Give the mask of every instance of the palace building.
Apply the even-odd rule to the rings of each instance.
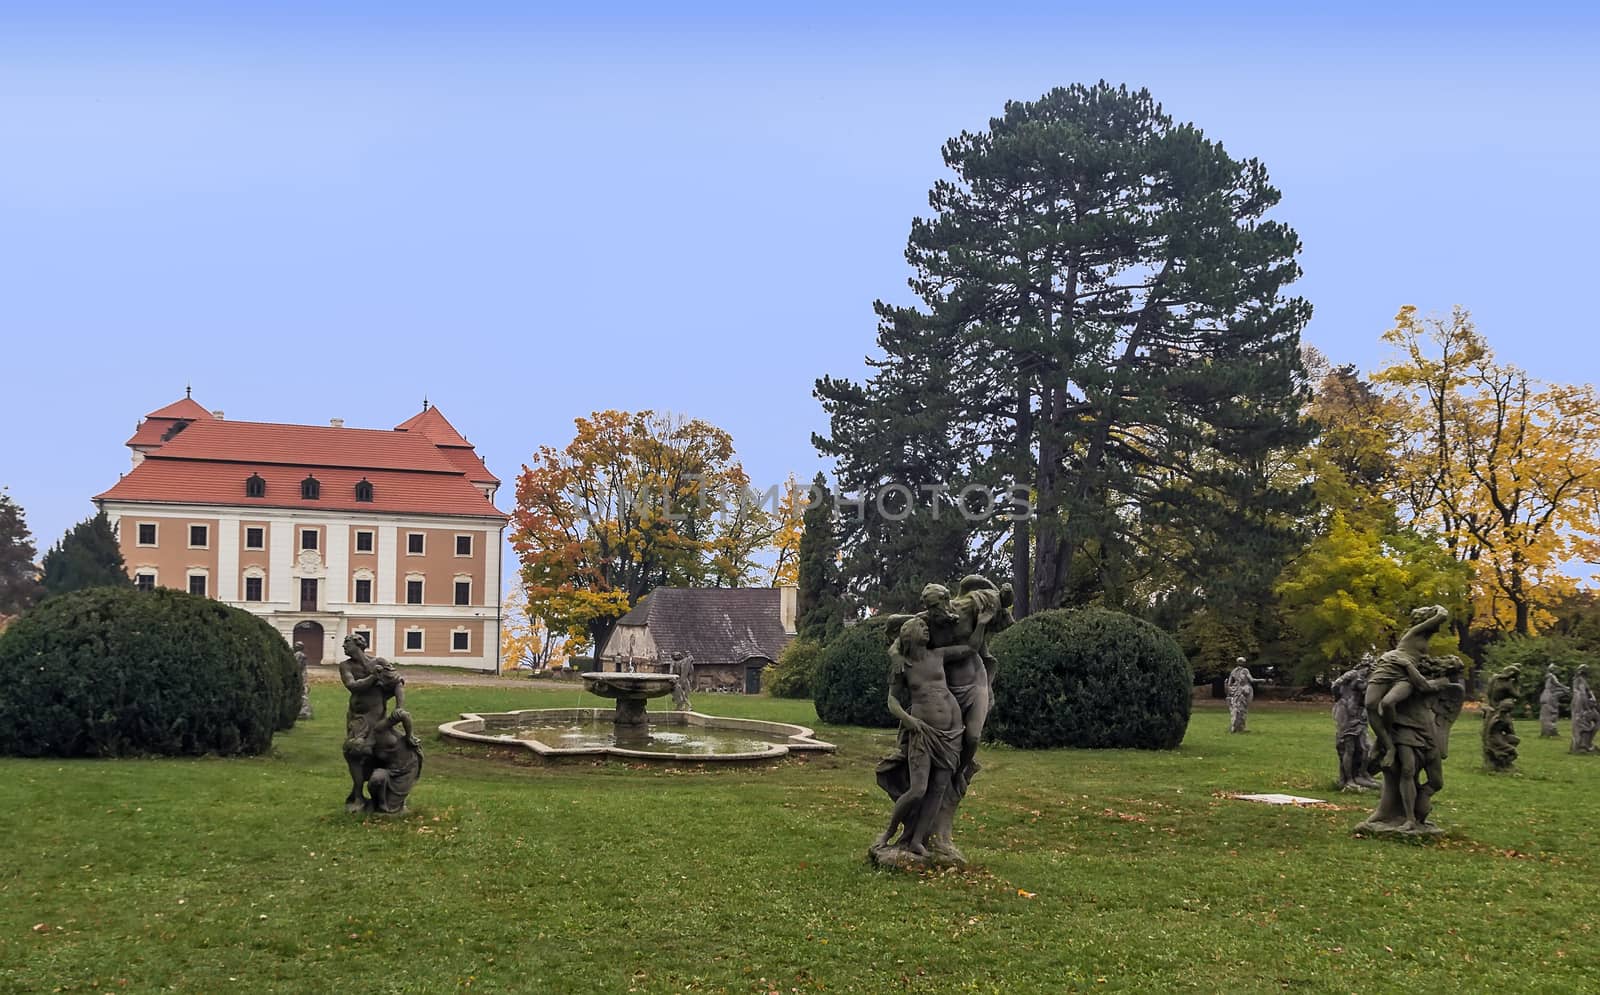
[[[499,663],[502,535],[508,519],[493,503],[500,482],[438,409],[429,406],[392,430],[347,429],[340,418],[322,426],[232,421],[187,397],[144,416],[128,443],[134,468],[95,500],[116,529],[129,573],[140,587],[165,586],[212,597],[265,618],[314,662],[337,659],[344,636],[358,633],[377,654],[407,665],[451,665],[494,671]]]

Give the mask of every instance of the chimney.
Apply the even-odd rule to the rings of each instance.
[[[330,418],[329,423],[331,427],[338,428],[344,427],[344,419],[336,417],[334,418]]]
[[[211,412],[214,419],[220,421],[224,420],[224,410],[218,409]]]
[[[779,588],[780,596],[780,620],[784,633],[795,634],[797,626],[797,604],[798,588],[794,586],[784,586]]]

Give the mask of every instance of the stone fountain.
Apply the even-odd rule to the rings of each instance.
[[[688,710],[646,711],[646,700],[672,693],[678,679],[673,674],[590,672],[580,675],[589,693],[616,701],[613,708],[529,709],[495,713],[464,713],[460,719],[439,726],[439,733],[449,739],[492,746],[524,748],[545,761],[609,755],[634,761],[702,764],[771,761],[795,752],[835,752],[835,745],[815,739],[811,728],[786,723],[708,715]]]
[[[613,722],[613,735],[617,745],[642,745],[650,740],[649,724],[645,704],[648,699],[670,694],[676,686],[677,676],[668,674],[586,672],[579,675],[587,691],[596,695],[616,700]]]

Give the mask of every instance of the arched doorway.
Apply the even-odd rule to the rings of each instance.
[[[321,664],[324,654],[324,630],[321,624],[313,621],[302,621],[296,625],[293,631],[292,644],[300,644],[309,664]]]

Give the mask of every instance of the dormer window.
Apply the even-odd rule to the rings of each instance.
[[[252,474],[245,482],[245,486],[246,496],[250,498],[260,498],[264,497],[266,488],[266,481],[258,474]]]
[[[302,498],[308,500],[317,500],[320,496],[320,482],[312,475],[308,475],[301,483],[301,488]]]
[[[357,502],[373,502],[373,485],[364,478],[355,484],[355,498]]]

